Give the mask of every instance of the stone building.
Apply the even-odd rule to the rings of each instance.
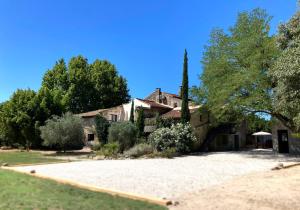
[[[164,92],[161,91],[161,88],[156,88],[156,90],[144,99],[146,100],[150,100],[160,104],[163,104],[173,108],[180,107],[181,107],[181,104],[182,100],[180,96],[175,94]]]
[[[182,100],[180,96],[166,92],[162,92],[160,88],[158,88],[152,93],[144,99],[135,98],[128,103],[119,106],[106,109],[101,109],[89,112],[78,114],[78,116],[82,117],[84,126],[85,140],[87,144],[93,144],[99,141],[96,134],[95,123],[95,117],[99,114],[101,115],[111,122],[129,121],[131,113],[132,101],[134,104],[134,118],[137,119],[137,114],[136,110],[141,108],[144,109],[144,114],[146,119],[154,121],[157,114],[161,116],[164,119],[171,118],[176,121],[179,121],[181,116],[181,106]],[[191,119],[190,122],[198,141],[194,144],[194,149],[197,150],[205,145],[204,150],[231,150],[238,149],[245,146],[246,138],[246,127],[242,125],[235,130],[231,129],[221,129],[219,128],[211,130],[210,125],[212,120],[208,112],[202,109],[201,106],[196,106],[189,100],[189,107],[191,115]],[[152,125],[145,125],[145,132],[148,133],[155,131],[156,127],[153,123]]]
[[[273,146],[273,150],[280,153],[287,153],[300,155],[300,138],[295,135],[290,129],[285,126],[279,121],[277,120],[274,124],[272,128],[272,136]]]
[[[112,122],[123,121],[125,116],[124,112],[123,105],[119,105],[121,106],[114,107],[107,109],[101,109],[84,113],[78,114],[76,115],[82,118],[83,125],[84,131],[84,139],[87,145],[90,145],[100,141],[99,140],[96,134],[95,119],[97,115],[100,115],[104,117],[110,122]]]

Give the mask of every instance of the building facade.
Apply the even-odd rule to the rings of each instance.
[[[279,153],[288,153],[296,155],[300,155],[300,138],[295,135],[290,129],[283,125],[280,121],[276,121],[276,122],[272,128],[272,136],[273,146],[273,150]]]
[[[171,118],[172,120],[179,121],[181,116],[181,106],[182,100],[180,96],[166,92],[162,92],[160,88],[158,88],[144,99],[135,98],[128,103],[119,106],[106,109],[101,109],[89,112],[78,114],[82,119],[83,121],[85,140],[86,144],[89,145],[94,144],[101,141],[96,134],[95,119],[97,115],[101,115],[111,122],[116,122],[129,121],[131,111],[132,103],[134,103],[133,109],[135,121],[137,118],[137,109],[144,108],[144,114],[147,121],[155,122],[155,119],[158,114],[161,118],[166,119]],[[189,103],[189,107],[191,115],[190,123],[197,138],[197,141],[194,146],[194,150],[197,151],[203,143],[208,141],[207,139],[210,138],[207,146],[208,150],[232,150],[243,147],[245,146],[246,138],[246,127],[242,125],[238,127],[238,130],[234,132],[223,130],[214,132],[210,130],[211,118],[208,111],[206,111],[199,106],[194,105],[191,100]],[[157,128],[154,122],[152,125],[145,125],[145,133],[151,133]],[[213,133],[213,138],[211,138],[211,133]]]

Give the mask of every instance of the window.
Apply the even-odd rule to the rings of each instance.
[[[94,134],[88,134],[88,141],[94,141]]]
[[[174,103],[174,108],[176,108],[178,106],[177,103]]]
[[[113,122],[117,122],[117,118],[118,116],[114,114],[111,114],[111,121]]]

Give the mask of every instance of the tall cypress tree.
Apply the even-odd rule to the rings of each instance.
[[[190,118],[190,114],[188,102],[188,93],[189,89],[188,84],[188,63],[187,52],[185,49],[184,58],[183,71],[182,86],[181,95],[182,99],[181,112],[181,122],[184,123],[185,123],[189,122]]]
[[[130,116],[129,121],[133,123],[134,123],[134,100],[132,100],[131,107]]]
[[[142,106],[140,107],[139,107],[138,111],[138,115],[136,123],[136,127],[138,128],[138,134],[137,134],[139,138],[143,136],[144,134],[144,129],[145,125],[144,121],[145,119],[144,114],[144,110]]]

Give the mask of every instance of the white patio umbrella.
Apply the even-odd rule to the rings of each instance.
[[[251,135],[255,136],[256,146],[257,148],[258,146],[258,137],[263,136],[261,138],[263,139],[261,139],[263,144],[265,144],[266,138],[268,136],[272,136],[272,134],[267,132],[261,131],[259,132],[254,133]]]
[[[267,132],[261,131],[259,132],[254,133],[251,135],[258,136],[272,136],[272,134]]]

